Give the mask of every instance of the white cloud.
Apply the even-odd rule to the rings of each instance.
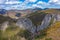
[[[30,6],[28,3],[31,3],[31,2],[33,3],[36,2],[37,0],[26,0],[23,2],[18,0],[0,0],[0,4],[5,4],[5,5],[0,5],[0,8],[5,8],[5,9],[20,9],[20,10],[27,9],[27,8],[35,8],[35,7],[39,7],[39,8],[56,7],[56,5],[60,5],[60,0],[49,0],[49,2],[47,3],[42,1],[38,1],[36,4],[31,4]],[[13,4],[15,4],[13,5]],[[6,5],[8,5],[6,6]],[[27,4],[28,4],[28,5]],[[58,6],[57,6],[58,7]],[[60,7],[60,6],[59,7]]]
[[[44,2],[40,1],[36,4],[42,4],[46,2]]]
[[[5,4],[18,4],[23,2],[15,1],[7,1],[9,2],[5,2]]]
[[[0,4],[2,4],[7,0],[0,0]]]
[[[26,5],[30,2],[36,2],[38,0],[25,0],[24,2],[17,0],[0,0],[0,3],[3,4],[4,2],[5,5],[1,6],[1,8],[8,9],[21,9],[19,10],[30,8],[38,7],[38,6],[34,4],[33,6],[33,3],[30,7],[28,4],[28,6]],[[5,6],[6,4],[8,6]],[[13,5],[14,4],[16,5]],[[35,6],[34,7],[34,5],[35,5]]]
[[[57,2],[59,0],[51,0],[48,2]]]
[[[50,5],[51,4],[41,1],[40,1],[36,4],[46,5]]]
[[[50,4],[42,1],[39,1],[37,4],[41,6],[43,7],[41,8],[48,8],[46,7],[50,6]]]
[[[60,5],[60,0],[50,0],[49,3],[54,3],[52,4]]]
[[[38,0],[29,0],[29,2],[36,2]]]
[[[37,4],[34,4],[30,7],[34,8],[39,7],[37,8],[42,8],[42,6]]]

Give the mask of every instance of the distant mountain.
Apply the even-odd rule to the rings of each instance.
[[[7,11],[4,9],[0,9],[0,14],[5,14]]]
[[[33,11],[33,12],[38,11],[40,11],[50,9],[48,8],[41,9],[43,8],[37,8],[37,7],[33,9],[29,9]]]
[[[50,8],[45,8],[42,10],[46,10]]]
[[[37,8],[37,7],[32,10],[44,10],[41,8]]]
[[[48,10],[43,10],[39,12],[51,13],[60,13],[60,9],[46,9]]]
[[[6,14],[7,11],[8,13],[11,12],[20,13],[25,14],[23,13],[28,14],[29,14],[39,10],[41,11],[42,10],[49,9],[47,8],[43,9],[41,8],[37,8],[37,7],[33,9],[29,9],[21,10],[15,10],[11,9],[11,10],[0,9],[0,14]]]
[[[9,17],[13,18],[17,18],[18,16],[18,18],[24,16],[25,16],[33,12],[32,10],[27,9],[25,10],[8,10],[7,13]]]
[[[17,19],[23,16],[29,15],[30,14],[38,12],[37,13],[43,12],[48,13],[60,13],[60,9],[51,9],[47,8],[41,9],[43,8],[37,8],[37,7],[33,9],[20,10],[12,10],[14,9],[10,10],[0,9],[0,14],[4,15],[5,17],[5,15],[11,17],[9,18]]]

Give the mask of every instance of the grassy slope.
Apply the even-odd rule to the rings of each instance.
[[[0,24],[1,24],[6,21],[9,21],[9,26],[4,32],[0,30],[0,40],[5,40],[6,38],[6,40],[11,37],[12,37],[18,33],[20,29],[18,29],[20,28],[16,26],[14,20],[9,17],[5,17],[1,15],[0,16]]]
[[[15,20],[13,20],[9,17],[7,17],[0,15],[0,24],[6,21],[13,22]]]
[[[40,12],[51,13],[60,13],[60,10],[58,9],[46,9],[48,10],[43,10]]]
[[[59,27],[60,29],[60,22],[57,22],[51,26],[50,27],[47,32],[48,33],[52,32],[53,31],[58,29]]]
[[[45,40],[46,38],[50,39],[48,38],[52,38],[52,40],[60,40],[60,22],[56,22],[56,23],[50,26],[51,27],[47,29],[47,36],[40,40]]]

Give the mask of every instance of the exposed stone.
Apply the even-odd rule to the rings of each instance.
[[[9,22],[7,21],[1,24],[1,30],[5,31],[8,26]]]
[[[53,22],[51,23],[55,23],[56,21],[60,21],[60,14],[55,15],[57,14],[47,14],[44,18],[41,23],[42,24],[37,26],[37,31],[42,30],[45,28],[49,27],[49,25],[52,19],[53,19]],[[23,29],[26,29],[32,32],[33,33],[35,33],[36,29],[36,27],[29,18],[21,18],[17,21],[16,25]]]

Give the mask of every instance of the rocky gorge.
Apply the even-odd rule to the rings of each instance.
[[[41,17],[38,17],[38,19],[36,18],[36,20],[39,20],[40,23],[42,24],[37,25],[37,31],[39,31],[39,30],[43,30],[44,28],[47,28],[50,24],[52,22],[52,23],[55,23],[56,21],[60,21],[60,14],[57,14],[57,13],[54,14],[54,13],[51,13],[51,14],[48,13],[48,14],[45,14],[45,17],[44,14],[41,14],[42,16],[44,16],[42,19]],[[19,26],[20,28],[22,28],[22,29],[26,29],[30,31],[33,33],[35,32],[36,29],[36,25],[34,25],[34,23],[32,21],[35,20],[35,19],[31,20],[31,18],[28,18],[31,17],[29,16],[29,17],[22,17],[17,20],[17,22],[16,22],[16,26]],[[1,26],[4,31],[6,29],[4,25],[6,25],[6,27],[8,26],[8,22],[5,22],[1,24]],[[31,16],[34,17],[34,15]],[[40,15],[40,14],[39,15]],[[36,22],[37,22],[37,21]],[[2,26],[3,26],[3,27]]]
[[[9,35],[10,38],[12,36],[18,35],[19,37],[18,38],[20,37],[19,35],[20,35],[19,33],[21,33],[22,31],[20,32],[21,28],[22,30],[28,30],[30,34],[31,33],[32,36],[31,37],[32,40],[34,39],[32,39],[34,37],[34,35],[36,35],[36,34],[38,35],[37,33],[42,30],[46,29],[55,23],[54,23],[58,21],[59,22],[60,21],[60,14],[59,13],[45,13],[45,12],[39,12],[39,13],[35,12],[25,16],[22,16],[22,17],[18,17],[18,19],[10,18],[9,16],[0,15],[0,30],[2,30],[3,32],[6,32],[7,31],[7,33],[6,34],[11,34]],[[24,33],[25,35],[24,35],[25,36],[26,34],[29,35],[26,33],[26,34]],[[4,34],[5,35],[5,33]],[[12,33],[14,33],[12,34]],[[12,15],[12,14],[11,14]],[[23,34],[23,33],[22,33]],[[18,34],[19,34],[19,35]],[[7,36],[8,37],[8,36]],[[16,37],[17,37],[17,36]],[[22,38],[22,37],[21,38]]]
[[[20,27],[21,28],[26,29],[32,32],[33,33],[35,33],[36,30],[38,30],[36,31],[42,30],[48,27],[50,26],[48,25],[51,25],[55,23],[56,21],[60,21],[60,14],[46,14],[46,15],[43,20],[42,20],[40,25],[37,25],[37,29],[36,29],[36,25],[34,25],[31,19],[27,18],[20,18],[16,23],[16,25]],[[39,18],[40,18],[40,17],[39,16]],[[37,19],[36,18],[36,20],[37,20]]]

